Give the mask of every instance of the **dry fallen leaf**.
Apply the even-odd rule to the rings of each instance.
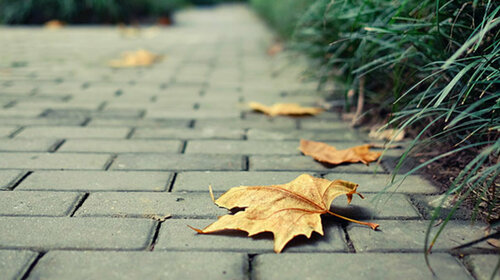
[[[267,53],[269,56],[273,56],[283,51],[284,48],[282,43],[276,42],[268,48]]]
[[[152,64],[161,60],[162,56],[161,56],[142,49],[134,52],[127,52],[123,53],[121,59],[113,60],[110,61],[109,64],[111,67],[118,68],[135,67],[142,66],[148,66]]]
[[[322,162],[336,165],[343,163],[352,163],[361,162],[368,165],[368,163],[377,160],[381,154],[381,152],[373,152],[369,149],[373,146],[369,144],[358,146],[353,147],[343,150],[337,150],[336,148],[325,143],[306,140],[301,139],[299,148],[301,152],[305,155],[311,156],[316,160]]]
[[[370,130],[369,137],[373,139],[382,140],[389,140],[396,141],[398,142],[403,140],[405,136],[405,132],[403,131],[402,130],[399,134],[397,129],[384,129],[379,131],[377,127],[375,127]]]
[[[44,28],[49,29],[58,29],[63,28],[64,24],[65,25],[62,21],[56,20],[50,20],[44,24]]]
[[[316,115],[322,112],[323,110],[322,108],[312,107],[303,107],[298,104],[292,103],[278,103],[271,106],[267,106],[257,102],[250,102],[249,107],[254,110],[264,113],[270,116],[285,115],[293,116],[312,115]]]
[[[316,178],[307,174],[302,174],[291,182],[281,185],[257,186],[243,186],[232,188],[215,201],[216,205],[229,209],[246,208],[242,211],[222,216],[216,221],[202,230],[190,227],[201,234],[213,233],[225,230],[239,230],[246,231],[250,237],[263,232],[272,232],[274,236],[274,252],[279,253],[291,239],[299,235],[304,235],[309,239],[313,231],[323,235],[323,230],[320,215],[327,213],[346,220],[369,226],[373,229],[377,228],[379,224],[356,221],[329,211],[330,205],[335,198],[341,195],[346,195],[349,204],[353,195],[357,194],[363,198],[356,190],[359,185],[347,181],[339,180],[330,181],[326,179]]]

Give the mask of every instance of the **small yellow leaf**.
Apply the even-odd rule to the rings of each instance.
[[[359,146],[352,147],[348,149],[342,150],[337,150],[336,148],[325,143],[306,140],[301,139],[299,148],[301,152],[305,155],[311,156],[316,160],[322,162],[337,165],[343,163],[352,163],[361,162],[368,165],[369,162],[372,162],[377,160],[381,154],[380,152],[371,152],[370,149],[373,146],[368,144]]]
[[[56,29],[60,29],[64,27],[65,23],[61,22],[63,21],[55,20],[50,20],[44,24],[44,28],[49,29],[55,30]]]
[[[123,53],[121,59],[111,60],[109,63],[110,66],[116,68],[137,67],[144,66],[148,66],[152,64],[161,60],[163,56],[155,54],[148,51],[142,49],[134,52],[127,52]]]
[[[330,211],[330,205],[335,198],[341,195],[346,195],[349,202],[354,194],[358,194],[356,190],[358,185],[351,182],[340,180],[331,181],[326,179],[316,178],[307,174],[302,174],[291,182],[280,185],[258,186],[243,186],[231,188],[214,202],[219,206],[229,209],[244,208],[244,210],[236,213],[222,216],[216,221],[202,230],[190,227],[200,234],[208,234],[231,229],[245,231],[251,236],[264,232],[272,232],[274,236],[274,249],[276,253],[281,252],[287,243],[296,236],[303,235],[310,238],[312,231],[324,235],[320,214],[330,214],[349,221],[369,226],[374,230],[380,225],[373,223],[361,222],[344,217]]]
[[[250,102],[249,107],[254,110],[261,112],[270,116],[284,115],[295,116],[312,115],[316,115],[322,112],[323,110],[322,108],[314,107],[303,107],[298,104],[292,103],[278,103],[271,106],[267,106],[257,102]]]

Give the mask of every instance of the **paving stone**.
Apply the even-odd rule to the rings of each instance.
[[[211,252],[103,252],[81,251],[51,251],[40,260],[28,279],[119,279],[226,279],[245,279],[248,268],[247,254]]]
[[[83,118],[46,118],[42,117],[34,118],[26,118],[14,117],[10,118],[8,117],[0,118],[0,123],[3,125],[12,125],[29,126],[34,125],[32,126],[41,125],[80,125],[86,120]]]
[[[77,193],[71,193],[67,192],[63,193],[49,192],[31,192],[5,191],[0,193],[0,215],[5,215],[44,216],[64,216],[69,214],[77,203],[81,198],[81,194]]]
[[[198,234],[187,226],[188,225],[197,228],[204,228],[216,220],[186,219],[172,219],[164,222],[161,227],[158,241],[154,250],[184,250],[197,251],[202,250],[207,251],[231,251],[257,253],[266,252],[273,252],[273,236],[269,233],[260,234],[254,237],[247,237],[247,233],[240,231],[232,231],[225,234]],[[328,220],[323,222],[324,236],[314,233],[309,240],[303,236],[297,237],[286,246],[283,252],[344,252],[347,250],[344,239],[342,230],[339,224],[333,223]]]
[[[349,217],[357,220],[376,219],[419,219],[420,215],[410,202],[406,196],[402,194],[387,194],[383,195],[369,194],[364,194],[365,200],[355,196],[350,204],[347,203],[346,197],[340,197],[334,200],[332,204],[331,211],[341,215]]]
[[[0,137],[6,137],[10,135],[19,128],[15,126],[0,126]]]
[[[148,219],[108,218],[80,218],[58,217],[0,217],[0,223],[3,225],[0,228],[0,248],[30,248],[40,250],[63,249],[113,249],[132,250],[143,249],[147,247],[151,239],[155,222]]]
[[[13,186],[13,184],[25,174],[25,172],[17,170],[0,170],[0,190],[7,189]]]
[[[30,109],[30,110],[14,108],[10,108],[8,109],[0,109],[0,117],[11,117],[9,118],[16,117],[37,117],[41,115],[43,113],[44,109]]]
[[[95,127],[52,127],[48,126],[46,127],[30,127],[26,128],[17,135],[16,138],[70,138],[120,138],[124,139],[130,131],[130,128],[122,127],[109,127],[105,128]]]
[[[219,192],[226,191],[233,187],[241,186],[264,185],[283,184],[291,181],[303,173],[299,172],[226,172],[205,171],[201,172],[182,172],[178,174],[172,190],[176,192],[185,191],[196,191],[207,192],[210,184],[215,192]]]
[[[210,128],[196,129],[192,129],[188,128],[184,129],[172,128],[138,128],[133,135],[132,138],[145,139],[242,139],[245,132],[241,129]]]
[[[374,253],[354,254],[326,253],[309,254],[301,253],[299,254],[284,254],[280,255],[266,254],[256,256],[253,261],[252,279],[339,279],[352,280],[377,279],[396,280],[408,278],[413,279],[450,279],[472,279],[455,258],[446,254],[430,254],[430,260],[437,276],[434,276],[427,266],[422,253],[408,254],[394,253],[390,254]]]
[[[482,254],[484,255],[470,255],[465,258],[465,262],[472,270],[473,275],[475,276],[477,280],[488,280],[493,279],[497,280],[500,279],[500,274],[498,271],[493,278],[493,272],[499,261],[499,255],[493,254],[488,255]]]
[[[95,118],[95,117],[86,125],[90,127],[105,126],[114,126],[137,127],[153,127],[158,128],[162,127],[175,128],[187,128],[189,124],[190,120],[160,119],[111,119]]]
[[[202,140],[200,141],[192,140],[187,142],[185,153],[190,154],[245,154],[249,155],[258,154],[283,154],[287,155],[292,154],[299,154],[298,146],[298,142],[294,141],[257,141],[259,140],[251,141],[240,141]]]
[[[204,119],[196,120],[195,124],[195,128],[228,128],[245,129],[249,128],[274,129],[296,129],[296,120],[287,118],[277,118],[275,119],[249,120],[231,119],[212,119],[214,120]]]
[[[158,219],[169,215],[175,218],[214,218],[229,213],[225,209],[217,207],[213,202],[208,192],[204,193],[185,193],[181,192],[171,193],[141,193],[119,192],[108,192],[104,193],[92,193],[85,201],[76,213],[75,216],[103,216],[126,217],[132,217],[153,218]]]
[[[348,226],[348,233],[353,244],[357,252],[405,251],[420,252],[423,250],[424,246],[425,235],[430,221],[379,220],[375,220],[380,226],[380,231],[374,231],[365,226],[356,225],[352,224]],[[474,240],[484,237],[484,230],[486,225],[478,222],[471,226],[470,221],[450,221],[437,240],[433,248],[434,252],[449,250],[455,247]],[[485,241],[463,250],[473,252],[491,248]],[[439,226],[432,227],[431,239],[439,228]]]
[[[439,219],[446,219],[453,210],[454,212],[451,219],[455,219],[468,220],[472,218],[472,211],[466,207],[468,206],[462,205],[458,206],[458,208],[454,209],[455,205],[458,199],[452,195],[446,196],[446,194],[439,195],[416,195],[412,196],[412,201],[423,215],[425,219],[431,219],[434,214],[435,208],[442,206],[437,217]],[[441,206],[441,203],[444,199],[444,202]]]
[[[405,180],[387,188],[392,178],[392,175],[386,174],[380,174],[378,170],[376,174],[363,174],[341,173],[330,173],[325,175],[324,178],[331,180],[340,179],[357,183],[359,186],[358,191],[363,193],[368,192],[377,192],[384,191],[388,193],[413,193],[430,194],[439,192],[439,189],[426,180],[419,176],[413,175],[408,176]],[[403,177],[399,176],[395,178],[395,182]]]
[[[155,152],[162,153],[169,152],[173,153],[181,151],[182,143],[181,141],[169,140],[85,140],[68,140],[60,147],[58,151],[63,152],[83,152],[124,153]],[[1,140],[0,142],[0,148],[1,146]]]
[[[166,109],[159,110],[149,109],[146,114],[146,118],[169,118],[194,119],[227,118],[236,118],[240,117],[240,112],[237,110],[181,110],[177,109],[165,110]]]
[[[216,171],[237,170],[242,170],[243,166],[243,160],[241,156],[227,155],[202,155],[196,154],[192,155],[184,154],[121,154],[116,158],[111,167],[114,170],[180,170],[190,170],[194,171],[207,169]]]
[[[349,123],[347,122],[339,121],[328,119],[308,118],[310,119],[301,119],[300,122],[300,128],[306,130],[333,130],[344,129],[349,130]]]
[[[14,279],[20,279],[24,275],[32,261],[37,257],[37,253],[31,251],[21,250],[0,250],[0,275],[2,275],[2,279],[7,279],[5,280]]]
[[[0,162],[0,169],[103,169],[110,156],[99,154],[75,154],[67,153],[63,154],[49,153],[0,153],[0,158],[3,158]]]
[[[22,181],[16,190],[49,190],[72,191],[166,191],[172,179],[172,173],[168,172],[142,172],[120,171],[36,171]]]
[[[53,139],[0,139],[0,151],[8,151],[31,152],[47,152],[59,142],[59,140]]]
[[[361,138],[356,131],[344,129],[340,130],[322,131],[294,130],[272,130],[254,129],[250,129],[247,134],[249,140],[296,140],[305,139],[317,141],[359,141]]]
[[[45,114],[46,117],[51,118],[87,118],[91,117],[106,118],[138,118],[143,115],[143,110],[135,109],[105,109],[101,111],[90,110],[80,109],[49,109]]]
[[[377,172],[384,172],[383,168],[374,163],[369,166],[364,165],[360,163],[358,164],[346,164],[334,166],[322,164],[307,156],[266,156],[257,155],[249,157],[249,168],[253,171],[276,171],[280,170],[285,171],[312,171],[335,172],[369,173],[373,173],[377,168]]]

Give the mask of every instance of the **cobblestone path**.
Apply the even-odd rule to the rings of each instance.
[[[58,30],[34,28],[1,28],[0,34],[0,279],[379,279],[430,279],[431,275],[424,262],[422,251],[429,212],[426,202],[435,198],[438,190],[419,176],[411,176],[398,188],[374,201],[375,194],[385,186],[393,162],[389,157],[382,166],[357,164],[327,167],[301,155],[297,148],[299,138],[330,142],[341,148],[368,142],[366,138],[340,121],[335,114],[325,113],[313,118],[270,118],[248,111],[244,102],[298,102],[310,106],[321,96],[313,91],[317,84],[299,82],[298,75],[304,68],[300,62],[292,63],[280,56],[272,58],[265,53],[274,36],[245,6],[229,6],[212,9],[186,11],[179,14],[177,26],[169,28],[143,28],[140,33],[119,31],[117,27],[68,27]],[[375,221],[380,224],[381,231],[342,222],[331,217],[323,217],[325,237],[314,234],[311,239],[297,238],[279,256],[272,251],[272,235],[265,234],[253,239],[239,233],[232,235],[198,235],[186,226],[204,227],[226,212],[213,205],[207,190],[210,183],[218,194],[234,186],[285,183],[303,172],[330,179],[338,178],[358,182],[366,200],[355,199],[349,207],[343,198],[337,199],[334,210],[349,217]],[[465,219],[451,221],[431,256],[431,263],[440,279],[467,279],[488,277],[497,260],[486,243],[480,243],[457,255],[448,249],[483,235],[483,224],[472,225]],[[110,69],[106,62],[123,52],[142,48],[166,56],[159,64],[143,69]]]

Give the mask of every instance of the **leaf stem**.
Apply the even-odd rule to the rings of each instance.
[[[348,221],[371,227],[374,231],[375,230],[379,227],[379,224],[366,222],[359,221],[345,217],[327,210],[327,213],[331,215],[335,216],[339,218],[344,219]]]

